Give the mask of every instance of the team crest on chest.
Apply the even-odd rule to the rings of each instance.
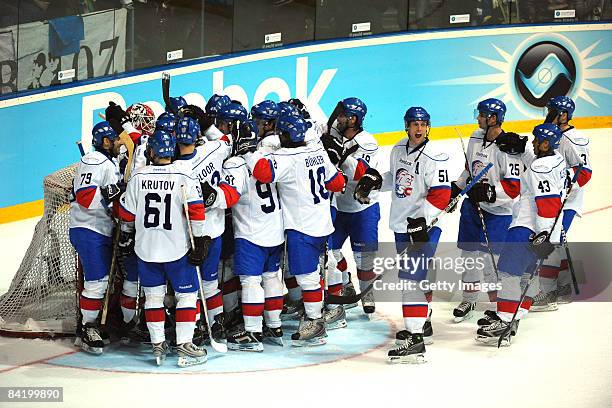
[[[414,175],[404,168],[401,168],[397,170],[395,178],[395,193],[398,198],[404,198],[412,194],[413,187]]]

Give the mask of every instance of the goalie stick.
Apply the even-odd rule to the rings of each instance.
[[[506,338],[510,334],[513,325],[516,320],[517,313],[523,301],[536,273],[543,264],[544,258],[539,258],[534,269],[532,271],[519,300],[516,309],[508,326],[501,335],[498,340],[497,346],[500,348],[504,338]],[[556,216],[550,231],[551,235],[563,211],[563,209],[574,186],[583,167],[583,164],[580,164],[572,179],[557,215]]]
[[[104,300],[104,303],[101,316],[101,325],[105,325],[107,316],[110,297],[114,290],[114,279],[116,274],[117,258],[117,252],[119,240],[121,221],[119,221],[115,226],[115,230],[113,238],[113,245],[111,261],[108,277],[108,284]],[[134,142],[126,131],[124,131],[119,135],[119,139],[126,148],[127,149],[128,159],[124,174],[123,180],[126,184],[131,176],[134,148]]]
[[[466,186],[459,194],[459,195],[449,202],[449,204],[433,219],[428,227],[428,231],[435,226],[439,219],[450,211],[458,202],[488,171],[494,164],[490,163],[480,171]],[[327,300],[327,304],[347,304],[356,303],[361,300],[364,295],[372,290],[376,281],[381,280],[384,276],[386,272],[383,272],[376,277],[367,287],[358,294],[352,296],[332,295],[328,295]],[[397,256],[404,256],[408,251],[408,247]]]
[[[201,314],[203,314],[206,322],[207,330],[212,348],[219,353],[226,353],[228,350],[225,344],[215,341],[212,334],[211,327],[211,323],[208,318],[208,311],[201,281],[200,265],[195,267],[199,289],[199,293],[202,303],[202,307]],[[189,237],[192,250],[195,250],[195,243],[192,229],[187,200],[187,195],[185,185],[181,185],[181,187],[183,198],[183,204],[184,212],[186,217]]]

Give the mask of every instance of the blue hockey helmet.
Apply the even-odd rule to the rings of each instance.
[[[218,118],[226,122],[231,122],[238,121],[245,122],[248,118],[248,114],[244,106],[234,102],[231,103],[222,107],[217,114]]]
[[[350,97],[343,100],[342,101],[343,110],[346,116],[357,116],[357,124],[361,125],[364,119],[367,112],[367,108],[364,102],[358,98],[354,97]]]
[[[260,119],[268,121],[277,119],[279,116],[279,111],[277,105],[274,101],[270,100],[265,100],[251,107],[251,116],[255,119]]]
[[[151,137],[147,140],[147,145],[150,150],[156,157],[161,158],[170,158],[174,157],[176,144],[176,139],[171,133],[164,130],[156,130]]]
[[[297,118],[301,118],[302,117],[297,107],[293,105],[288,102],[279,102],[277,105],[279,112],[279,117],[282,116],[292,116]]]
[[[181,96],[177,97],[171,97],[169,98],[169,102],[170,106],[166,106],[165,110],[168,112],[178,113],[179,110],[187,105],[187,101]]]
[[[103,139],[107,138],[112,141],[118,138],[118,134],[113,129],[110,125],[108,121],[103,121],[96,124],[92,129],[92,133],[93,139],[92,144],[96,147],[101,147],[103,144]]]
[[[177,120],[175,115],[169,112],[163,112],[158,118],[155,124],[155,130],[163,130],[172,133],[175,131]]]
[[[480,113],[484,113],[488,116],[495,114],[497,118],[497,123],[500,124],[504,121],[506,111],[506,107],[504,103],[500,100],[495,98],[490,98],[482,101],[478,103],[477,107],[474,113],[475,119]]]
[[[538,141],[539,143],[543,143],[544,141],[548,141],[551,149],[556,149],[559,147],[560,141],[562,137],[562,132],[558,126],[554,124],[550,123],[545,123],[538,125],[534,128],[532,133]]]
[[[558,96],[550,99],[550,100],[546,106],[549,109],[554,110],[560,113],[566,111],[568,120],[572,118],[575,109],[575,105],[574,101],[570,98],[566,96]]]
[[[300,142],[304,141],[306,132],[311,125],[311,124],[300,117],[290,116],[288,115],[279,117],[277,124],[277,129],[283,132],[287,132],[291,141],[294,142]]]
[[[223,95],[213,94],[209,99],[206,104],[205,109],[206,113],[213,115],[217,115],[219,111],[222,107],[231,104],[231,99],[227,95]]]
[[[414,121],[425,121],[429,127],[431,123],[429,113],[424,108],[420,107],[410,107],[405,113],[404,118],[405,128],[407,129],[410,123]]]
[[[182,144],[188,145],[195,144],[196,140],[200,133],[200,127],[198,123],[195,119],[188,117],[183,117],[178,123],[176,127],[175,132],[176,142]]]

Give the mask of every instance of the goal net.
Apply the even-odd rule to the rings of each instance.
[[[76,163],[44,177],[44,215],[36,226],[32,240],[7,293],[0,297],[0,334],[39,337],[75,334],[78,309],[78,264],[76,252],[70,243],[68,235],[70,220],[70,198],[73,180],[76,168]]]

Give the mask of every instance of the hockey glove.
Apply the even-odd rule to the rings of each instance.
[[[372,168],[368,168],[365,173],[361,178],[358,183],[353,194],[353,198],[362,204],[369,204],[370,202],[369,195],[372,190],[379,190],[382,186],[382,177],[376,169]]]
[[[456,182],[457,181],[453,181],[452,183],[451,181],[451,201],[453,200],[458,196],[461,191]],[[455,211],[457,207],[457,202],[453,207],[448,210],[448,213],[451,213]]]
[[[121,195],[126,189],[126,183],[122,182],[117,183],[108,185],[100,187],[101,193],[105,201],[109,204],[119,199]]]
[[[413,250],[418,250],[422,248],[429,240],[429,236],[427,230],[427,226],[426,221],[424,217],[415,218],[407,217],[407,233],[410,237],[413,243]]]
[[[325,149],[327,152],[331,162],[337,166],[341,160],[344,152],[344,147],[341,141],[336,138],[328,133],[326,133],[321,136],[321,140]]]
[[[206,181],[203,183],[201,183],[201,186],[202,192],[205,208],[208,208],[212,206],[216,200],[217,196],[217,190]]]
[[[495,187],[487,183],[481,182],[483,183],[477,183],[469,190],[467,194],[470,199],[473,203],[483,202],[494,203],[496,200],[496,192]]]
[[[119,240],[117,244],[118,252],[118,257],[123,258],[128,257],[134,255],[135,233],[131,232],[121,231],[119,236]]]
[[[105,111],[105,115],[106,119],[118,135],[123,131],[123,124],[129,121],[130,119],[126,112],[118,105],[111,101]]]
[[[206,258],[211,241],[211,238],[208,236],[203,236],[199,237],[194,237],[194,248],[188,252],[188,261],[191,265],[196,266],[201,266]]]
[[[524,153],[527,141],[527,136],[522,136],[512,132],[503,133],[496,138],[495,141],[501,151],[512,155]]]
[[[246,121],[240,124],[238,136],[236,142],[236,155],[243,155],[249,153],[255,152],[257,148],[257,138],[256,134],[252,130],[250,126]]]
[[[550,241],[550,235],[547,231],[543,231],[536,235],[532,234],[529,240],[530,242],[530,248],[539,259],[547,259],[550,254],[554,251],[555,247]]]

